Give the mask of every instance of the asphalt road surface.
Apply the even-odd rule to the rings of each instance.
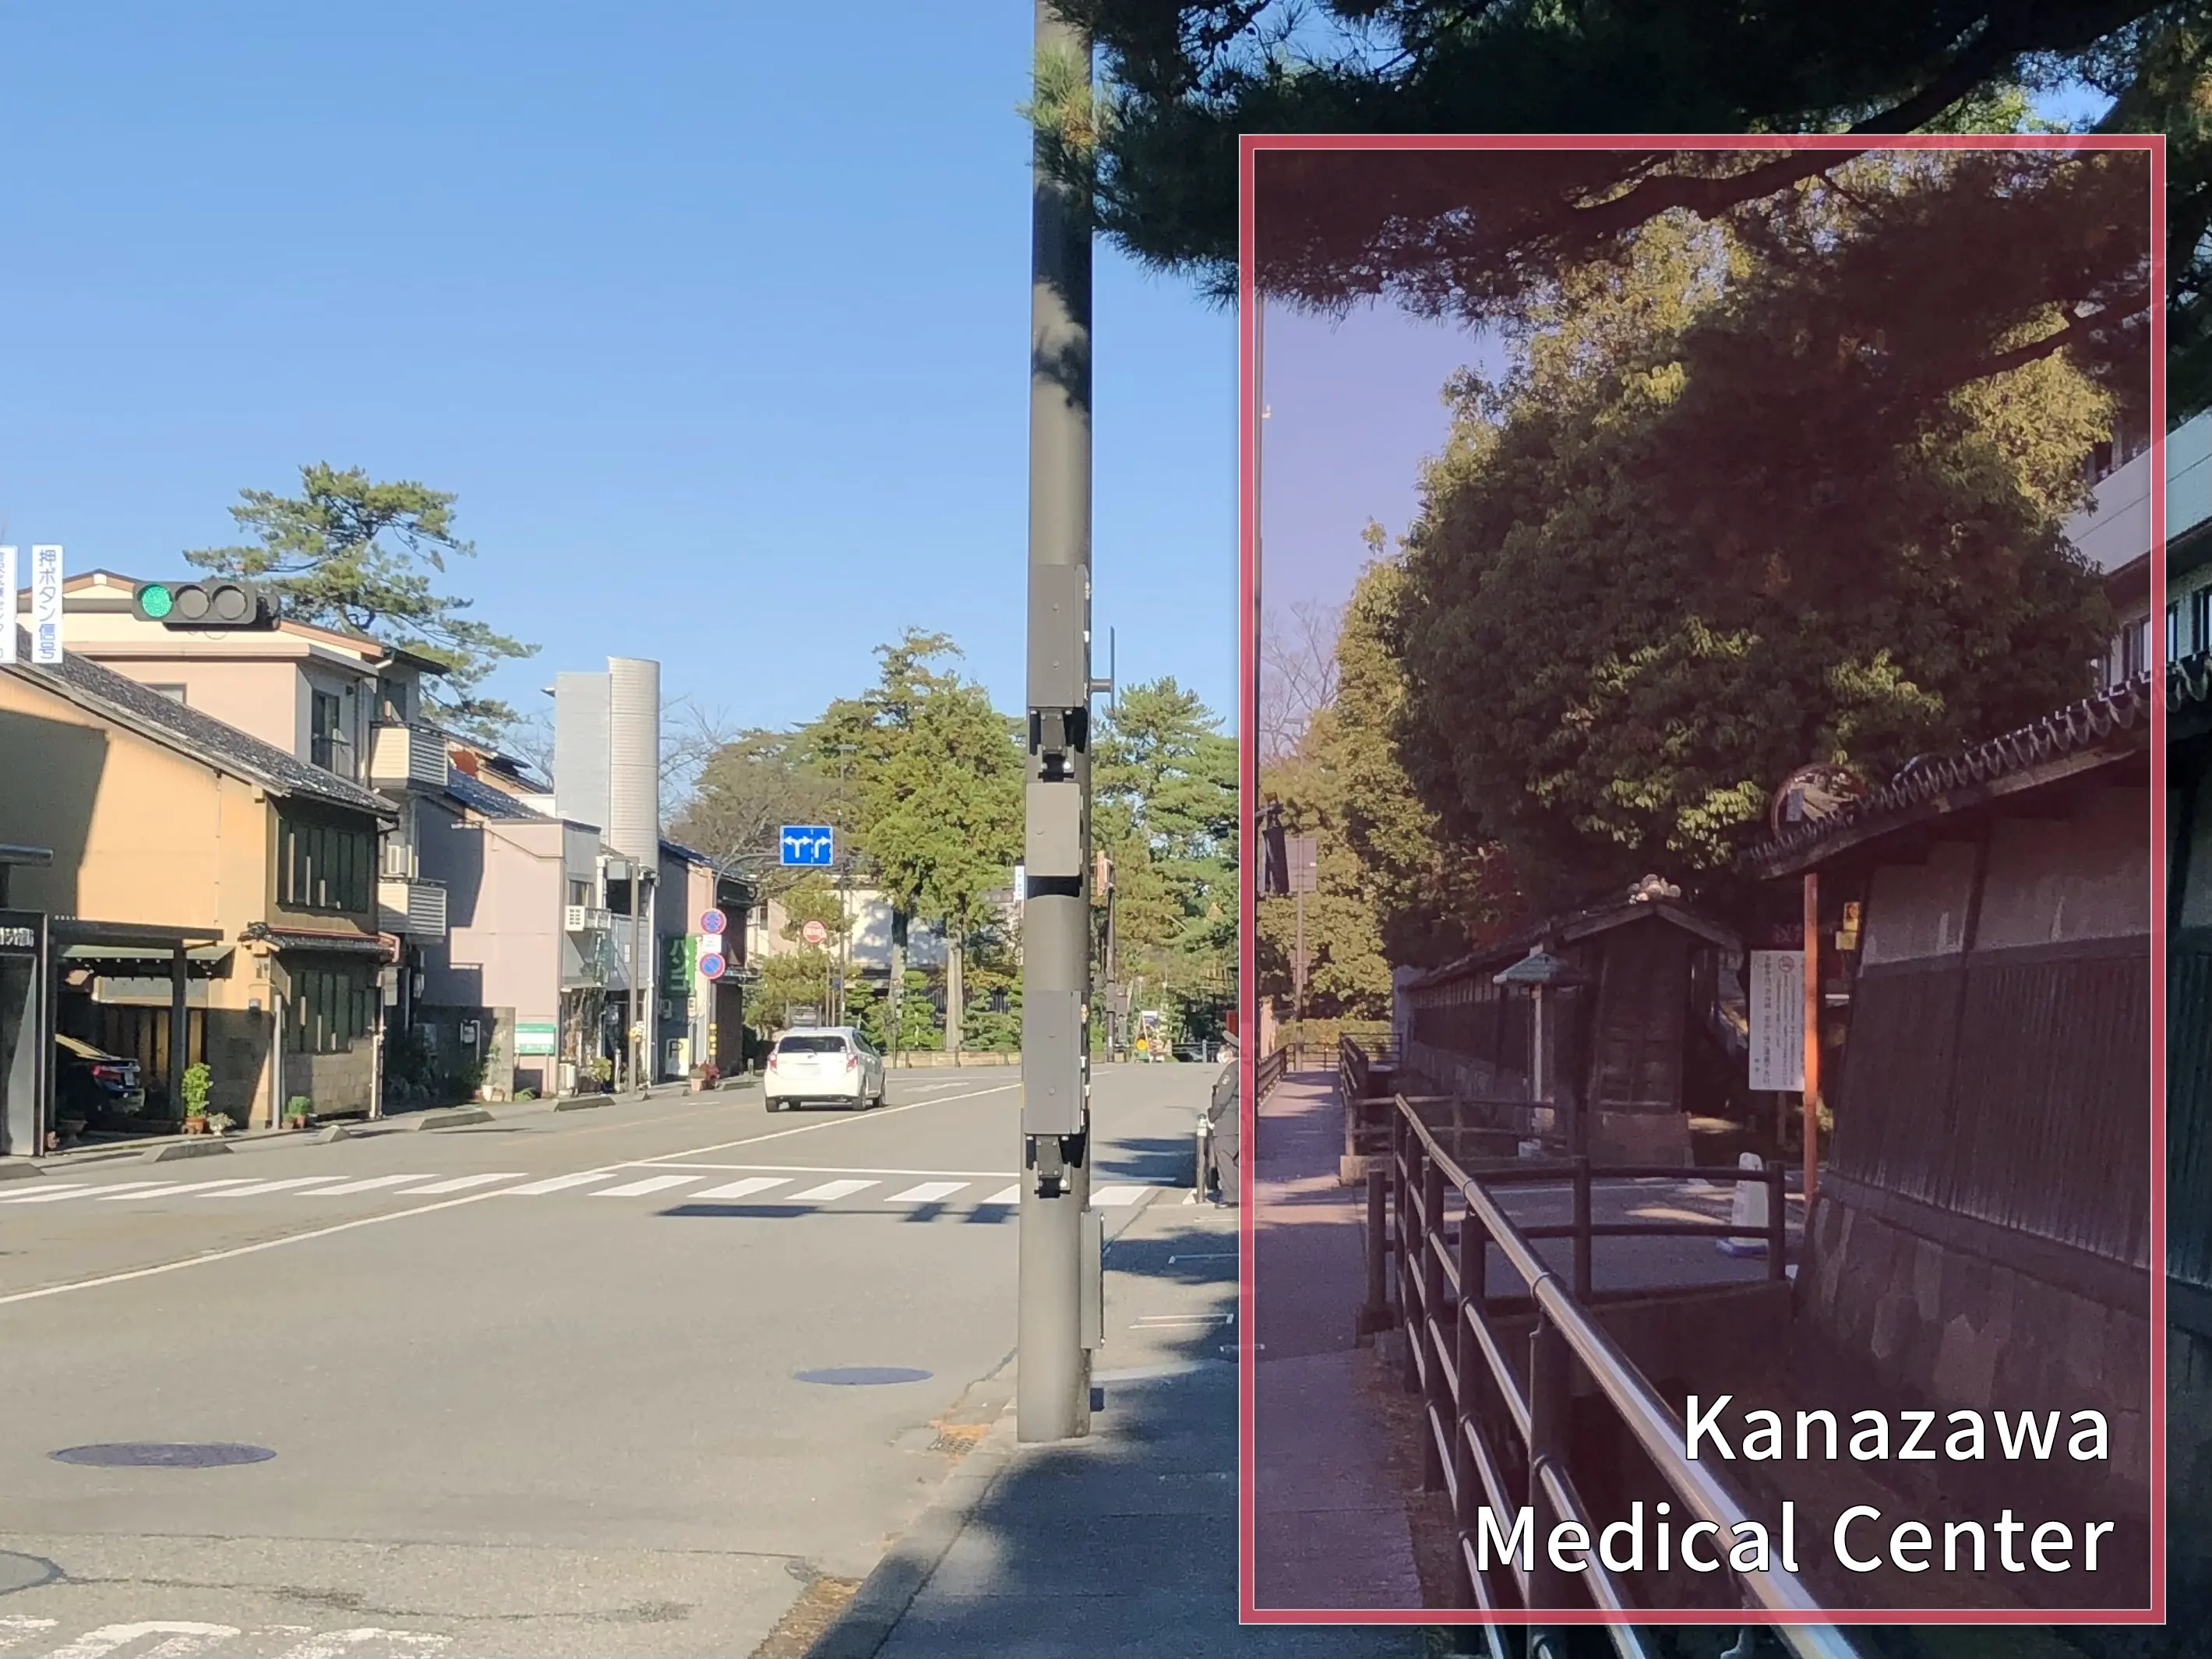
[[[751,1655],[817,1581],[864,1577],[975,1436],[963,1397],[1006,1364],[1014,1340],[1018,1081],[1007,1069],[895,1073],[884,1109],[766,1114],[757,1087],[574,1111],[512,1106],[493,1123],[423,1132],[402,1121],[331,1145],[272,1137],[218,1156],[153,1164],[131,1156],[60,1160],[42,1178],[0,1183],[0,1346],[8,1386],[0,1452],[0,1654],[91,1659],[424,1655]],[[1210,1067],[1102,1068],[1094,1092],[1101,1146],[1094,1194],[1111,1237],[1154,1197],[1188,1185],[1192,1122]],[[208,1467],[117,1467],[55,1457],[76,1448],[135,1444],[250,1447],[271,1455]],[[846,1368],[921,1375],[854,1383],[802,1377]]]

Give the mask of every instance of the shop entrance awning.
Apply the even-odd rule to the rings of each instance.
[[[76,944],[62,946],[56,953],[64,972],[78,969],[100,978],[158,979],[171,976],[178,947],[161,951],[143,945]],[[194,979],[220,979],[234,948],[227,944],[182,946],[188,977]]]

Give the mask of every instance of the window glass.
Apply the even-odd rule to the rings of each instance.
[[[833,1036],[785,1036],[777,1045],[777,1053],[793,1054],[837,1054],[846,1053],[846,1042],[842,1037]]]

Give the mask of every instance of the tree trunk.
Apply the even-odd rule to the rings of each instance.
[[[946,1015],[945,1043],[947,1050],[957,1054],[963,1047],[964,1001],[964,939],[956,930],[948,930],[947,945]]]

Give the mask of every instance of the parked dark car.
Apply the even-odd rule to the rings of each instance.
[[[1241,1201],[1239,1157],[1241,1145],[1240,1077],[1237,1053],[1233,1047],[1225,1049],[1225,1061],[1214,1084],[1206,1115],[1211,1128],[1208,1148],[1210,1188],[1223,1203],[1235,1206]]]
[[[137,1061],[112,1054],[81,1039],[58,1033],[55,1038],[55,1097],[58,1119],[90,1121],[98,1117],[133,1117],[143,1115],[145,1098]]]

